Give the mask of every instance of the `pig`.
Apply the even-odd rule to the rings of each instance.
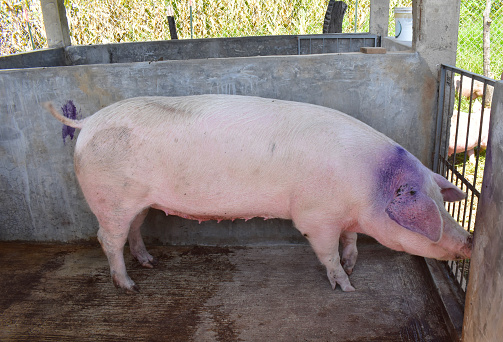
[[[458,153],[466,152],[469,158],[469,163],[476,164],[476,157],[473,150],[478,146],[479,138],[480,133],[480,149],[486,149],[487,147],[490,117],[490,108],[483,108],[481,104],[477,101],[474,101],[472,108],[471,116],[465,112],[459,112],[455,110],[451,118],[448,156]],[[483,111],[482,131],[480,130],[480,126],[482,111]],[[468,141],[467,138],[467,132],[468,134]]]
[[[99,221],[98,239],[108,259],[113,284],[127,291],[136,292],[139,288],[127,274],[123,256],[123,249],[128,239],[132,255],[145,267],[152,268],[157,262],[147,251],[140,232],[140,227],[150,207],[165,213],[199,221],[245,219],[256,217],[292,220],[294,225],[308,240],[320,262],[326,267],[328,279],[334,290],[338,283],[343,291],[355,291],[349,279],[357,259],[357,233],[367,234],[391,249],[443,260],[471,258],[472,238],[444,209],[444,201],[459,201],[465,197],[464,193],[440,175],[434,173],[398,144],[360,121],[336,110],[310,104],[247,96],[227,95],[201,95],[181,97],[139,97],[119,101],[79,121],[63,117],[49,102],[44,105],[53,116],[64,124],[81,130],[75,145],[74,166],[77,178],[87,202]],[[343,250],[339,255],[339,240]]]
[[[483,96],[484,92],[484,85],[481,81],[473,80],[473,89],[472,86],[472,78],[468,77],[463,77],[463,79],[460,75],[456,75],[454,79],[455,90],[458,95],[461,90],[461,96],[474,100],[478,98]]]

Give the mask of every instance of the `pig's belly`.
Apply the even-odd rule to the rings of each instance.
[[[247,220],[254,217],[291,219],[288,197],[283,195],[271,196],[265,195],[257,191],[245,191],[242,189],[229,189],[229,192],[222,191],[217,195],[209,194],[204,191],[198,194],[194,194],[191,198],[183,198],[184,196],[166,194],[163,198],[158,198],[150,204],[150,207],[164,211],[168,215],[174,215],[189,219],[201,221],[214,220],[226,220],[243,219]]]
[[[235,211],[223,209],[223,211],[215,210],[213,214],[210,214],[211,211],[200,212],[197,208],[192,209],[188,209],[182,212],[175,209],[171,209],[171,207],[167,207],[157,204],[151,206],[152,208],[161,210],[167,214],[165,215],[173,215],[181,217],[187,219],[196,220],[200,222],[211,220],[215,220],[219,222],[223,220],[228,220],[243,219],[248,220],[255,217],[261,217],[265,219],[277,218],[292,219],[285,214],[283,218],[282,215],[268,214],[256,212],[248,211]]]
[[[182,185],[176,180],[164,182],[158,189],[164,189],[164,191],[155,191],[149,204],[153,208],[164,211],[168,215],[174,215],[189,219],[199,220],[197,221],[217,220],[250,219],[254,217],[291,219],[291,200],[294,190],[284,184],[279,184],[275,182],[270,182],[251,177],[245,180],[246,175],[237,174],[234,178],[229,176],[218,179],[203,176],[190,179],[185,178]]]

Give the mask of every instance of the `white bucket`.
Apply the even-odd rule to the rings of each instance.
[[[412,14],[412,7],[397,7],[394,9],[395,19],[395,37],[397,40],[408,41],[412,41],[412,21],[413,23]]]

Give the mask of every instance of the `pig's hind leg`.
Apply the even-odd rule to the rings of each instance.
[[[343,250],[342,251],[342,266],[345,271],[348,275],[351,275],[357,259],[358,253],[356,242],[357,240],[357,233],[353,232],[341,232],[341,241]]]
[[[148,213],[149,207],[140,212],[132,222],[129,232],[128,239],[130,249],[131,253],[138,261],[142,266],[148,268],[152,268],[157,265],[157,261],[148,252],[143,241],[140,228],[144,220]]]
[[[109,222],[103,222],[98,219],[100,222],[100,226],[98,232],[98,239],[109,263],[112,280],[115,286],[131,292],[138,292],[139,290],[138,286],[134,283],[128,275],[127,272],[124,260],[123,249],[128,237],[129,227],[130,221],[124,221],[113,223]]]

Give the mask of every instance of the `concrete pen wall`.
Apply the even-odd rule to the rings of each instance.
[[[375,55],[350,53],[301,56],[277,56],[131,63],[9,70],[0,70],[0,225],[0,240],[57,241],[74,241],[96,237],[97,223],[85,202],[75,178],[72,159],[75,140],[63,142],[61,135],[62,125],[40,106],[43,101],[52,101],[58,108],[71,99],[84,118],[100,109],[121,99],[143,95],[158,95],[171,96],[213,93],[252,95],[317,104],[341,110],[365,122],[399,142],[429,166],[431,156],[437,83],[427,64],[415,53]],[[154,240],[164,243],[190,244],[296,242],[303,240],[289,222],[255,220],[217,223],[213,221],[202,223],[164,216],[154,210],[147,219],[145,225],[146,241]]]

